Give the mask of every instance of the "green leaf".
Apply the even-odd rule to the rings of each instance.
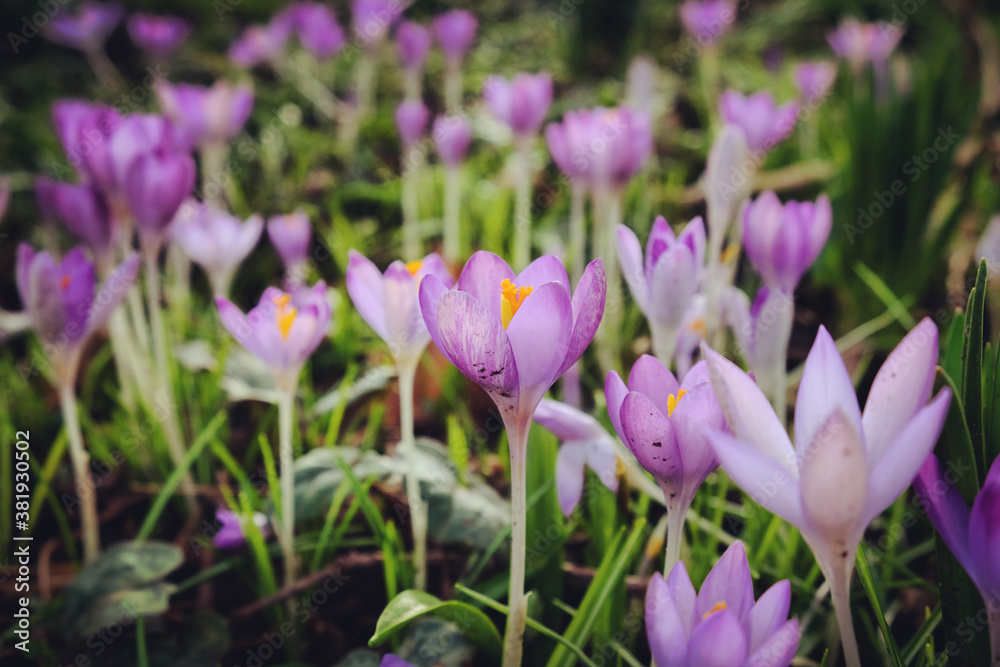
[[[905,667],[894,637],[882,610],[878,592],[875,585],[869,565],[866,551],[864,545],[861,545],[856,556],[856,567],[861,582],[875,613],[876,620],[883,636],[892,666],[897,667]]]
[[[635,522],[631,532],[625,540],[624,527],[612,542],[571,623],[563,634],[570,643],[581,648],[586,644],[601,610],[615,592],[621,589],[626,571],[642,542],[645,526],[645,519],[640,519]],[[547,663],[548,667],[572,667],[575,659],[571,652],[560,644],[555,650]]]
[[[994,350],[995,361],[991,373],[992,380],[988,397],[988,427],[985,434],[986,462],[990,467],[1000,454],[1000,341]]]
[[[981,484],[985,479],[987,468],[983,425],[982,374],[984,336],[984,319],[986,288],[987,264],[985,259],[980,262],[975,285],[970,294],[966,314],[967,318],[966,322],[962,380],[963,384],[962,401],[979,475],[978,479]]]
[[[980,489],[974,450],[969,428],[955,382],[940,366],[937,370],[936,386],[948,386],[953,394],[951,403],[940,438],[935,449],[935,454],[942,463],[956,466],[963,470],[971,470],[971,474],[956,475],[956,485],[966,502],[970,505]]]
[[[917,323],[907,309],[906,305],[895,295],[887,284],[876,274],[862,262],[857,262],[854,266],[855,272],[881,301],[904,328],[912,329]]]
[[[903,658],[906,665],[911,665],[918,656],[927,643],[932,637],[933,632],[941,622],[942,614],[940,604],[931,613],[928,609],[927,617],[917,632],[911,639],[902,649]]]
[[[385,608],[377,621],[375,633],[368,642],[370,647],[381,645],[416,619],[426,615],[431,615],[449,620],[459,626],[465,635],[487,654],[494,657],[499,656],[503,650],[500,634],[485,613],[470,604],[457,601],[443,601],[427,592],[412,590],[406,590],[394,597]]]
[[[957,308],[945,338],[941,365],[950,378],[962,378],[962,365],[964,341],[965,314]]]

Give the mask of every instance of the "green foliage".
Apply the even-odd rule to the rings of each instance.
[[[442,601],[429,593],[413,590],[406,590],[391,599],[377,621],[375,632],[368,642],[371,647],[382,645],[416,619],[426,615],[432,615],[449,620],[457,624],[466,636],[482,649],[486,656],[499,656],[501,649],[501,637],[495,626],[485,614],[474,606],[458,601]]]

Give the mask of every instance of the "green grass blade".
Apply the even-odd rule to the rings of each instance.
[[[984,258],[979,265],[975,286],[970,293],[968,306],[966,312],[966,320],[962,383],[963,384],[962,401],[979,475],[978,480],[982,485],[987,470],[983,423],[982,374],[987,263]]]
[[[894,637],[885,618],[877,590],[870,569],[864,545],[859,548],[856,558],[856,568],[859,574],[859,578],[871,604],[888,652],[892,667],[905,667]]]

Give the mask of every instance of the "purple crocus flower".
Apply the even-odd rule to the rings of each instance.
[[[801,97],[806,104],[813,105],[818,103],[824,99],[835,81],[837,74],[837,68],[834,63],[826,61],[818,61],[816,62],[802,62],[797,64],[793,71],[793,77]]]
[[[425,26],[409,21],[403,21],[396,30],[396,45],[400,62],[404,69],[418,71],[422,69],[431,45],[431,33]]]
[[[499,76],[490,76],[483,85],[483,96],[493,116],[509,127],[517,137],[528,138],[537,134],[551,105],[553,92],[551,76],[546,72],[534,75],[522,73],[509,80]]]
[[[308,255],[312,233],[312,228],[307,215],[302,211],[296,211],[290,214],[274,216],[268,219],[267,226],[268,237],[284,263],[286,269],[286,273],[290,276],[298,272]]]
[[[95,267],[86,257],[82,248],[73,248],[59,263],[47,252],[37,252],[25,243],[18,247],[16,266],[17,285],[22,304],[56,372],[57,384],[61,387],[71,385],[75,380],[82,350],[89,337],[104,326],[115,307],[122,301],[138,273],[138,256],[132,255],[112,273],[100,290],[95,293]]]
[[[263,230],[263,218],[259,215],[252,215],[244,222],[235,217],[208,204],[190,200],[179,209],[171,228],[171,236],[181,247],[190,259],[201,266],[207,272],[214,294],[228,295],[230,285],[236,270],[257,244]]]
[[[720,115],[726,123],[736,126],[743,131],[749,150],[756,152],[768,152],[789,135],[795,126],[799,111],[799,104],[793,101],[777,107],[771,94],[765,90],[746,97],[733,90],[727,90],[721,96],[719,106]]]
[[[215,514],[216,520],[220,525],[218,530],[213,539],[213,543],[216,548],[226,550],[233,550],[242,548],[246,544],[245,523],[242,517],[229,510],[223,509],[217,509]],[[256,511],[253,515],[253,522],[265,538],[270,534],[269,522],[266,516]]]
[[[729,28],[735,20],[737,11],[735,3],[728,0],[688,0],[680,6],[681,20],[686,30],[701,46],[706,47],[713,45]]]
[[[414,667],[412,664],[392,654],[388,654],[383,657],[379,667]]]
[[[647,161],[653,150],[652,128],[648,115],[625,107],[611,108],[597,108],[567,112],[561,122],[548,125],[545,133],[550,152],[557,165],[571,181],[596,189],[611,189],[623,186]]]
[[[467,118],[463,116],[438,116],[433,123],[432,133],[439,158],[445,166],[453,168],[458,166],[465,160],[472,137],[472,131],[471,126]]]
[[[122,118],[108,138],[108,149],[104,158],[105,163],[101,168],[109,173],[107,180],[111,181],[113,191],[124,193],[129,177],[133,174],[135,164],[139,157],[148,154],[160,154],[187,151],[189,147],[184,137],[166,116],[156,114],[133,114]]]
[[[617,463],[614,441],[601,424],[592,416],[564,403],[544,398],[535,410],[534,421],[546,428],[562,441],[557,457],[556,468],[556,487],[559,504],[565,515],[569,516],[579,503],[583,494],[585,478],[585,467],[589,467],[609,490],[616,492],[618,488]]]
[[[397,260],[388,267],[383,275],[373,263],[355,250],[350,250],[346,277],[347,291],[362,317],[388,346],[397,364],[415,364],[431,339],[420,310],[418,291],[421,283],[427,275],[432,275],[449,289],[454,282],[439,254],[431,254],[418,261],[405,264]]]
[[[121,20],[124,10],[120,4],[114,2],[104,3],[87,1],[81,4],[75,13],[62,9],[56,12],[42,29],[42,33],[47,39],[63,46],[83,51],[90,51],[100,48]]]
[[[859,72],[867,62],[878,68],[883,67],[889,56],[901,39],[904,31],[896,25],[884,22],[872,23],[862,23],[853,18],[845,18],[836,29],[827,35],[827,40],[836,55],[847,60],[855,72]]]
[[[116,185],[110,153],[111,149],[110,139],[120,124],[122,117],[113,109],[101,104],[93,104],[79,100],[68,99],[56,102],[52,108],[53,125],[69,161],[76,169],[82,179],[93,183],[106,194],[114,193]]]
[[[132,41],[141,49],[157,59],[164,60],[173,54],[187,39],[192,31],[192,26],[182,18],[170,16],[160,16],[143,13],[135,13],[130,16],[127,22],[127,30]]]
[[[799,387],[794,418],[795,448],[761,390],[741,369],[703,344],[714,389],[733,435],[711,429],[707,432],[718,460],[730,477],[760,505],[797,527],[812,550],[830,585],[848,665],[860,665],[850,617],[849,589],[855,554],[866,527],[909,486],[937,441],[951,401],[951,391],[945,388],[930,402],[938,353],[938,331],[932,320],[924,318],[891,353],[874,380],[863,413],[859,407],[851,379],[831,335],[821,326],[806,362]]]
[[[400,137],[404,153],[408,153],[413,146],[423,135],[426,130],[429,121],[430,113],[427,107],[420,100],[407,100],[397,106],[394,113],[396,127]]]
[[[103,196],[97,188],[89,184],[51,183],[48,195],[51,199],[48,203],[54,216],[61,220],[71,232],[92,250],[99,263],[105,262],[109,257],[112,240],[112,228],[111,213]]]
[[[399,19],[402,11],[405,6],[396,0],[353,0],[351,7],[353,27],[357,41],[366,48],[373,47],[381,43],[392,27]]]
[[[431,336],[438,348],[467,377],[481,386],[495,400],[514,443],[516,435],[525,432],[540,400],[556,380],[578,359],[593,337],[603,313],[606,287],[603,263],[598,259],[589,264],[571,296],[569,279],[561,261],[553,256],[542,256],[517,275],[499,256],[480,250],[471,257],[460,275],[456,288],[450,291],[444,282],[430,274],[420,284],[421,310]]]
[[[217,295],[215,299],[222,323],[229,333],[249,351],[269,367],[280,390],[291,391],[295,386],[303,365],[325,336],[331,317],[331,309],[326,297],[326,284],[320,280],[314,287],[296,289],[289,293],[274,287],[266,288],[258,304],[245,315],[242,311],[225,297]]]
[[[682,384],[655,356],[643,355],[635,363],[630,374],[627,388],[616,370],[609,372],[605,384],[605,393],[609,415],[618,435],[633,453],[641,466],[651,473],[663,491],[669,520],[667,564],[668,569],[679,559],[684,519],[698,489],[706,477],[718,465],[705,432],[706,427],[721,430],[726,428],[725,419],[713,392],[705,363],[700,361],[686,375]]]
[[[325,60],[339,52],[344,46],[346,39],[345,33],[338,21],[335,11],[325,4],[314,2],[295,2],[284,10],[275,20],[287,22],[297,35],[303,48],[318,59]]]
[[[463,59],[474,41],[478,23],[476,17],[470,12],[459,9],[454,9],[441,14],[433,20],[432,28],[435,36],[446,58],[453,63],[458,63]]]
[[[240,132],[250,115],[254,100],[253,90],[247,85],[235,86],[224,80],[220,80],[210,87],[187,84],[163,84],[157,87],[156,93],[164,115],[171,120],[188,146],[218,145],[226,142]]]
[[[992,666],[1000,665],[1000,610],[997,606],[997,597],[1000,593],[1000,561],[996,558],[1000,550],[1000,456],[994,460],[983,485],[973,502],[971,512],[954,482],[953,473],[945,468],[932,453],[924,462],[914,483],[917,495],[940,536],[975,584],[986,603],[989,617],[992,657]]]
[[[256,25],[247,27],[236,41],[232,43],[227,54],[230,61],[241,67],[249,68],[263,63],[275,61],[284,51],[291,29],[290,22],[276,20],[265,26]]]
[[[790,201],[783,205],[773,192],[767,191],[745,207],[743,221],[743,239],[745,252],[767,286],[792,292],[802,276],[815,260],[826,243],[832,224],[832,211],[829,199],[822,194],[815,203]]]
[[[654,574],[647,590],[645,605],[647,635],[653,659],[658,667],[788,667],[794,657],[801,636],[797,618],[788,619],[791,593],[789,580],[778,581],[755,601],[753,583],[743,542],[736,541],[726,551],[707,576],[699,592],[695,590],[682,561],[675,565],[666,580],[658,573]]]
[[[688,224],[677,238],[665,219],[658,215],[653,225],[646,246],[645,259],[638,239],[634,232],[625,225],[619,225],[617,232],[619,257],[623,273],[633,297],[649,322],[656,354],[667,364],[673,359],[684,318],[698,289],[704,267],[706,236],[702,219],[698,216]]]

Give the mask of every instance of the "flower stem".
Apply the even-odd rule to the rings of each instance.
[[[503,662],[503,667],[520,667],[522,658],[523,640],[527,615],[527,598],[524,591],[526,542],[527,499],[526,494],[527,477],[526,472],[527,440],[531,422],[519,428],[507,429],[510,449],[511,483],[512,537],[509,595],[509,615],[506,629]]]
[[[529,149],[529,141],[517,140],[517,163],[515,167],[515,205],[514,246],[513,250],[514,266],[518,271],[523,270],[531,261],[531,190],[532,182]]]
[[[995,599],[987,598],[988,619],[992,660],[992,667],[1000,667],[1000,609],[995,606]]]
[[[413,362],[405,361],[397,364],[399,388],[401,435],[400,445],[407,457],[407,472],[406,487],[413,538],[413,563],[415,574],[414,587],[418,590],[426,590],[427,569],[426,564],[427,536],[427,511],[421,496],[418,473],[417,452],[414,433],[414,388],[418,357]]]
[[[677,348],[680,331],[676,328],[651,323],[650,328],[653,352],[662,364],[668,369],[672,367],[674,358]]]
[[[125,89],[124,78],[107,55],[102,46],[98,45],[84,50],[85,57],[101,84],[106,90],[114,95],[121,95]]]
[[[680,560],[681,551],[683,542],[686,510],[676,503],[671,503],[667,501],[667,537],[664,570],[664,577],[668,577],[674,567]],[[669,498],[665,491],[665,498]]]
[[[586,258],[585,201],[586,190],[582,185],[572,184],[571,189],[571,202],[569,226],[569,240],[570,250],[572,254],[571,281],[573,285],[577,284],[585,269]]]
[[[60,382],[59,392],[62,414],[67,430],[70,455],[72,461],[76,490],[81,509],[81,528],[84,558],[84,565],[89,564],[95,560],[100,550],[99,526],[96,499],[96,490],[92,483],[89,464],[89,456],[85,448],[78,418],[76,397],[72,381]]]
[[[444,87],[445,89],[445,102],[446,110],[451,114],[457,113],[461,109],[462,95],[462,81],[463,75],[461,61],[449,61],[446,67]]]
[[[416,183],[417,169],[415,162],[415,150],[407,147],[404,151],[404,162],[402,167],[401,202],[403,221],[403,252],[407,261],[415,260],[420,257],[420,231],[418,227],[419,222],[417,181]]]
[[[445,260],[454,264],[460,261],[462,252],[460,216],[461,212],[461,176],[460,167],[445,167],[444,194],[444,229],[443,240]]]
[[[836,567],[831,574],[830,587],[832,600],[839,627],[846,667],[861,667],[861,662],[851,614],[850,601],[850,584],[853,571],[853,560],[846,566]]]
[[[293,422],[295,386],[282,392],[278,403],[279,413],[279,447],[281,506],[280,540],[284,563],[284,586],[290,586],[297,578],[297,564],[294,551],[294,479]]]

